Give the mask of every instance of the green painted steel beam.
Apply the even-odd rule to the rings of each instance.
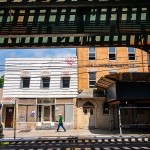
[[[82,7],[107,7],[109,6],[114,7],[123,6],[128,7],[128,6],[132,7],[141,6],[148,6],[150,5],[150,1],[148,0],[114,0],[105,0],[107,1],[101,0],[1,0],[0,4],[1,8],[35,8],[55,8],[62,7],[64,8],[69,7],[73,8]]]

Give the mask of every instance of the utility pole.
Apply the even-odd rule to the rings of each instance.
[[[16,139],[16,98],[15,101],[14,99],[15,103],[14,106],[15,104],[14,109],[15,109],[14,112],[15,110],[14,119],[14,139]]]
[[[119,126],[120,132],[120,136],[122,136],[122,130],[121,117],[121,113],[120,106],[118,104],[118,108],[119,120]]]

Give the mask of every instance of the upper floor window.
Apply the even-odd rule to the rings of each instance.
[[[95,60],[96,58],[96,56],[95,47],[90,47],[89,50],[89,60]]]
[[[94,88],[96,83],[96,72],[89,72],[89,88]]]
[[[112,71],[110,71],[109,74],[116,74],[118,72]]]
[[[22,77],[21,80],[21,87],[24,88],[29,88],[30,84],[30,77]]]
[[[62,77],[62,88],[69,88],[70,86],[70,77]]]
[[[115,47],[109,47],[109,60],[116,60],[116,51]]]
[[[128,50],[128,60],[135,60],[136,59],[135,56],[135,48],[131,47],[129,47]]]
[[[49,88],[50,82],[50,77],[42,77],[42,88]]]

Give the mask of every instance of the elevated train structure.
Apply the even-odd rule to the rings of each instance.
[[[5,142],[5,144],[1,144],[0,147],[2,149],[26,149],[44,149],[67,150],[65,149],[70,150],[75,149],[84,150],[88,149],[89,150],[98,150],[113,149],[111,150],[120,149],[149,149],[150,147],[149,145],[150,141],[149,137],[104,137],[91,138],[83,137],[69,137],[67,138],[62,138],[36,139],[13,139],[15,140],[9,139],[5,140],[0,140],[0,142]]]
[[[0,49],[9,48],[34,48],[63,47],[88,47],[92,46],[99,47],[105,47],[112,46],[119,47],[123,46],[139,48],[147,52],[150,52],[150,0],[83,0],[0,0]]]

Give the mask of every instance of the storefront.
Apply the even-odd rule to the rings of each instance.
[[[7,103],[3,104],[3,123],[5,128],[14,128],[15,120],[16,122],[16,128],[20,130],[24,130],[41,129],[55,129],[55,125],[58,120],[59,115],[60,113],[63,115],[64,121],[66,128],[74,128],[74,122],[73,124],[74,114],[74,98],[66,98],[68,99],[62,98],[64,99],[58,98],[60,99],[52,98],[31,98],[29,99],[13,99],[13,104],[11,100],[10,102],[6,104]]]

